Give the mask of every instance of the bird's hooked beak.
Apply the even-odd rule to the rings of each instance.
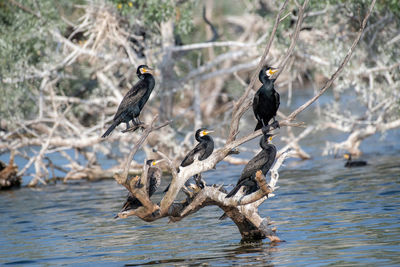
[[[279,69],[275,68],[268,68],[270,69],[266,70],[266,74],[269,78],[270,77],[276,73]]]
[[[203,136],[208,135],[210,133],[215,132],[212,130],[203,130],[202,133]]]
[[[144,66],[142,69],[141,67],[141,73],[143,74],[147,73],[154,74],[154,69],[149,67],[145,68]]]
[[[273,134],[268,137],[268,142],[272,142],[272,139],[278,134]]]
[[[166,159],[161,159],[159,160],[155,160],[152,162],[152,166],[154,166],[164,161]]]

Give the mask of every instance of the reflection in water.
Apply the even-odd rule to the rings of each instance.
[[[371,164],[363,168],[345,170],[343,160],[321,157],[294,165],[289,162],[280,174],[279,189],[274,197],[265,202],[260,208],[261,215],[270,217],[277,229],[278,236],[287,242],[269,245],[266,241],[256,244],[240,244],[240,235],[235,225],[230,220],[218,221],[221,211],[215,207],[208,207],[178,223],[170,224],[164,219],[150,224],[135,218],[114,221],[113,216],[118,212],[126,196],[125,189],[111,180],[92,183],[80,182],[44,187],[37,189],[22,188],[15,191],[0,192],[0,264],[25,265],[32,264],[47,265],[70,264],[79,265],[84,264],[109,265],[113,263],[132,265],[171,265],[182,266],[203,264],[216,265],[260,265],[264,266],[281,265],[299,266],[310,265],[400,265],[400,197],[400,158],[399,149],[390,151],[390,155],[363,155]],[[230,166],[226,164],[204,175],[208,183],[234,183],[237,178],[231,173],[240,173],[242,166]],[[160,188],[164,188],[169,181],[165,179]],[[153,196],[156,201],[162,197],[157,193]]]
[[[232,249],[232,248],[225,250],[226,254],[225,258],[230,262],[235,263],[242,264],[246,263],[251,264],[251,263],[256,264],[260,264],[264,266],[271,266],[273,261],[273,255],[278,249],[279,243],[266,243],[261,242],[257,243],[247,244],[242,244],[242,245]]]
[[[260,242],[256,243],[248,244],[243,244],[236,247],[234,246],[226,249],[222,248],[220,253],[215,253],[220,255],[206,257],[184,258],[177,258],[161,260],[154,260],[137,264],[124,264],[127,266],[138,266],[160,264],[172,264],[175,266],[180,266],[195,265],[206,264],[212,262],[218,262],[218,264],[222,264],[233,265],[238,264],[242,265],[247,264],[256,264],[264,266],[272,266],[272,252],[276,250],[276,246],[280,245],[271,243],[271,244]]]

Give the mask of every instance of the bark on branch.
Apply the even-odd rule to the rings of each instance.
[[[259,239],[268,237],[273,241],[278,241],[272,230],[268,229],[268,222],[260,217],[257,210],[259,205],[269,197],[276,188],[276,184],[279,176],[277,170],[289,153],[284,152],[271,170],[271,180],[268,186],[264,178],[259,171],[256,177],[260,189],[253,194],[242,196],[240,194],[231,198],[225,198],[226,194],[221,186],[206,186],[201,189],[194,186],[192,196],[182,203],[174,203],[180,190],[188,179],[194,175],[215,168],[216,164],[224,159],[233,149],[246,142],[261,135],[261,129],[246,136],[236,140],[240,120],[242,115],[251,105],[250,93],[258,73],[263,65],[282,15],[288,1],[285,1],[277,14],[274,27],[267,46],[249,85],[242,96],[234,106],[228,138],[224,146],[214,151],[211,156],[202,161],[196,161],[187,167],[181,168],[179,173],[173,171],[171,184],[169,189],[162,199],[159,205],[152,203],[144,192],[134,187],[136,180],[130,183],[129,189],[131,193],[141,201],[144,201],[143,206],[124,215],[125,216],[135,215],[146,221],[153,221],[163,217],[170,217],[172,221],[177,221],[191,214],[208,205],[217,205],[236,223],[244,239]],[[375,3],[373,0],[370,8],[364,19],[359,32],[349,51],[343,61],[327,83],[318,94],[294,111],[284,120],[280,122],[280,126],[299,126],[303,124],[293,122],[297,115],[309,106],[325,92],[333,83],[349,60],[355,48],[361,37],[369,16]],[[282,63],[281,69],[285,65],[292,52],[297,39],[306,6],[309,1],[305,0],[303,6],[299,6],[300,11],[296,28],[292,38],[292,43]],[[126,181],[126,175],[122,175],[116,180],[121,182]],[[129,157],[130,159],[137,150],[133,149]],[[145,132],[140,140],[145,139],[148,134]],[[168,161],[173,170],[172,162]]]

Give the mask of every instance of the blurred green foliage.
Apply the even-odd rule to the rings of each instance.
[[[37,105],[41,76],[38,70],[44,71],[48,70],[46,64],[54,64],[60,56],[60,43],[56,42],[49,32],[54,29],[62,34],[66,34],[67,25],[66,20],[77,23],[76,19],[83,13],[82,8],[77,5],[87,4],[86,0],[63,0],[59,1],[47,0],[36,1],[26,0],[1,0],[0,5],[0,80],[3,80],[0,84],[0,117],[4,119],[14,117],[33,118],[37,116]],[[174,0],[161,1],[155,0],[137,0],[133,1],[121,0],[110,0],[105,2],[111,5],[125,17],[141,21],[148,31],[158,31],[160,24],[170,19],[174,19],[176,32],[180,35],[187,35],[193,28],[193,1],[185,1],[176,8]],[[65,77],[68,73],[73,78],[61,79],[56,88],[57,92],[66,95],[86,96],[80,92],[86,88],[85,84],[93,84],[90,77],[92,70],[82,61],[80,66],[73,68],[55,70],[59,76]],[[93,89],[91,85],[86,91],[86,95]]]
[[[68,5],[68,1],[57,1],[57,5],[52,1],[37,1],[40,13],[33,12],[38,7],[33,5],[33,1],[21,0],[18,2],[27,9],[32,11],[33,15],[8,1],[1,1],[0,6],[0,74],[1,79],[9,79],[4,84],[4,80],[0,85],[0,100],[2,104],[0,107],[0,117],[20,116],[30,118],[34,117],[37,99],[33,89],[39,87],[41,82],[26,74],[31,70],[39,65],[52,60],[49,56],[57,45],[49,37],[47,29],[51,27],[57,27],[62,29],[64,24],[61,20],[59,14],[58,9],[63,8]]]
[[[122,14],[128,17],[132,15],[136,18],[143,22],[143,24],[151,30],[157,30],[160,24],[170,19],[173,19],[175,24],[175,29],[179,35],[189,34],[193,27],[193,10],[194,0],[186,1],[182,1],[182,3],[177,5],[174,0],[158,1],[160,0],[110,0],[116,8]]]

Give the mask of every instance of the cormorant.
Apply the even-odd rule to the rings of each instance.
[[[195,135],[195,139],[199,142],[185,157],[182,162],[181,161],[180,167],[185,167],[190,165],[196,160],[202,161],[203,160],[207,159],[212,153],[214,149],[214,142],[211,136],[207,134],[214,132],[209,130],[205,128],[201,128],[196,131]],[[166,189],[165,188],[164,192],[168,191],[170,184],[169,184]],[[196,177],[197,178],[199,178],[195,175],[194,177],[197,183]],[[178,168],[177,172],[179,173],[180,169]]]
[[[344,156],[345,160],[346,158],[347,160],[345,164],[345,167],[358,167],[367,165],[367,162],[365,161],[352,161],[352,157],[350,153],[345,153]]]
[[[157,166],[156,165],[162,161],[163,161],[163,159],[159,160],[155,160],[151,159],[146,161],[146,164],[149,166],[147,176],[147,191],[150,198],[153,194],[154,194],[161,182],[161,179],[162,173],[161,169]],[[130,193],[129,192],[127,199],[123,205],[121,212],[138,208],[138,207],[142,206],[141,202],[135,197]],[[118,217],[117,215],[116,218]]]
[[[110,134],[120,123],[125,122],[128,130],[129,128],[129,121],[132,121],[132,123],[137,125],[141,124],[138,118],[142,109],[147,101],[155,85],[155,81],[152,73],[152,69],[145,65],[140,65],[137,69],[137,75],[140,79],[127,93],[124,97],[119,106],[117,112],[114,117],[112,125],[108,129],[102,136],[103,139]]]
[[[280,96],[274,89],[274,85],[275,79],[270,79],[271,76],[279,70],[268,66],[264,66],[261,70],[259,74],[259,79],[263,85],[259,88],[254,97],[253,102],[253,108],[254,114],[258,122],[256,126],[255,131],[263,127],[267,127],[270,120],[272,119],[275,121],[271,124],[275,127],[279,127],[279,123],[275,119],[276,114],[280,104]]]
[[[260,140],[260,146],[262,149],[262,151],[249,161],[243,170],[241,176],[238,181],[236,186],[227,194],[226,198],[234,196],[239,190],[242,186],[246,186],[245,195],[250,194],[258,190],[258,186],[255,180],[255,175],[258,170],[261,170],[264,176],[268,172],[272,165],[275,159],[277,150],[275,146],[268,142],[272,141],[273,135],[267,134],[263,134]]]
[[[201,161],[207,159],[212,153],[214,149],[214,142],[211,136],[207,135],[212,132],[214,131],[210,131],[205,128],[201,128],[196,131],[195,135],[195,139],[199,142],[194,149],[189,152],[183,160],[180,165],[181,167],[185,167],[191,164],[197,159]]]

